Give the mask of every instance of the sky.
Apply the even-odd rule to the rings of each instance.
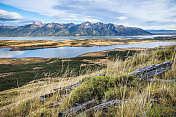
[[[0,25],[12,25],[10,26],[22,25],[31,23],[36,22],[50,23],[54,22],[59,23],[77,23],[75,24],[82,23],[88,21],[94,23],[98,22],[109,23],[113,23],[118,25],[122,25],[141,28],[146,29],[159,29],[172,30],[176,30],[176,0],[0,0]]]

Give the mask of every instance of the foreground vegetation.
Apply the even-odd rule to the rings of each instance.
[[[148,82],[144,80],[137,78],[132,75],[128,75],[127,73],[144,66],[161,63],[167,61],[172,61],[173,63],[172,68],[159,76],[154,77],[154,79],[171,79],[176,78],[176,46],[172,46],[164,49],[150,50],[146,50],[139,53],[133,54],[133,56],[127,58],[123,61],[118,59],[116,61],[112,61],[107,64],[107,67],[102,70],[91,75],[82,76],[71,79],[63,79],[56,82],[58,78],[50,79],[37,83],[29,84],[20,88],[9,90],[4,91],[0,93],[1,105],[1,112],[2,116],[54,116],[58,116],[58,113],[64,110],[69,108],[83,103],[92,99],[96,99],[95,103],[85,108],[89,108],[95,105],[114,99],[125,100],[128,102],[117,105],[112,105],[106,109],[97,111],[92,113],[88,113],[87,116],[115,116],[119,117],[124,116],[124,117],[139,116],[176,116],[176,82],[162,82],[158,81]],[[70,92],[66,92],[65,94],[56,94],[50,98],[44,101],[40,101],[39,96],[46,93],[50,92],[53,88],[60,87],[64,87],[67,83],[67,86],[72,83],[73,84],[81,80],[82,84]],[[64,103],[63,104],[54,108],[45,108],[58,102]],[[76,116],[84,116],[84,113],[79,112]],[[98,73],[104,75],[102,76],[94,75]],[[19,99],[20,97],[21,101],[13,101]],[[66,94],[69,94],[69,96],[62,96]],[[34,94],[30,97],[26,97],[32,94]]]

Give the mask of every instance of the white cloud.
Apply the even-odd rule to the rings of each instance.
[[[171,30],[176,30],[175,26],[176,28],[176,23],[172,24],[165,24],[157,26],[155,25],[151,26],[153,25],[149,26],[140,26],[140,27],[147,30],[152,29],[164,29],[162,30],[166,29]],[[139,27],[139,26],[138,26],[138,27]]]
[[[63,10],[59,10],[55,8],[54,7],[58,5],[62,5],[62,1],[60,0],[34,0],[36,1],[30,0],[2,0],[1,2],[5,4],[10,5],[23,10],[30,11],[41,14],[42,15],[50,16],[60,19],[67,20],[90,21],[94,21],[92,22],[100,21],[94,18],[92,18],[89,16],[79,14],[71,13],[73,12],[68,12]],[[87,0],[87,2],[89,2],[92,0]],[[74,0],[76,1],[78,0]]]
[[[175,13],[176,11],[176,1],[174,0],[34,0],[1,0],[1,3],[7,4],[23,10],[30,11],[43,15],[50,16],[54,17],[58,19],[76,21],[74,20],[81,21],[87,21],[97,22],[95,21],[109,22],[123,24],[129,24],[133,26],[145,27],[153,25],[155,27],[163,27],[164,23],[167,28],[171,27],[172,29],[171,24],[165,24],[165,22],[172,22],[173,26],[176,21]],[[144,23],[147,22],[161,22],[160,25],[156,25],[153,23]],[[116,20],[113,19],[115,18]]]
[[[19,14],[15,12],[9,12],[4,10],[0,10],[0,20],[3,21],[9,21],[14,20],[23,19],[23,17]]]
[[[114,18],[116,20],[124,20],[128,19],[128,17],[123,16]]]
[[[10,5],[23,10],[30,11],[41,14],[42,15],[46,15],[51,16],[56,15],[61,13],[61,11],[56,10],[52,8],[55,5],[59,4],[57,0],[2,0],[1,2],[5,4]]]
[[[99,20],[91,18],[90,16],[87,16],[75,14],[69,14],[69,16],[64,16],[66,15],[60,16],[53,16],[56,18],[64,20],[73,20],[76,21],[74,20],[79,21],[86,21],[95,22],[99,22]]]

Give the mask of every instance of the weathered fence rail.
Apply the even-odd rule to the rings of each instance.
[[[123,103],[124,104],[128,101],[130,100],[119,100],[115,99],[115,100],[108,101],[101,104],[95,106],[84,111],[83,113],[85,114],[89,114],[99,110],[107,108],[111,106],[111,105],[115,106],[119,105]]]
[[[46,110],[48,108],[54,108],[59,106],[63,104],[64,103],[58,102],[60,103],[49,105],[47,108],[46,106]]]
[[[155,81],[164,82],[176,82],[176,79],[167,80],[163,79],[147,79],[147,81],[151,82]]]
[[[40,95],[40,100],[43,101],[48,98],[52,97],[53,95],[58,93],[59,94],[64,94],[69,92],[80,85],[82,82],[77,82],[79,83],[76,83],[70,86],[61,88],[62,87],[53,89],[55,91],[41,96]],[[66,95],[65,94],[65,96],[66,96]]]
[[[92,100],[86,102],[75,107],[73,107],[69,109],[59,113],[58,117],[65,117],[73,115],[75,115],[79,112],[85,109],[86,107],[87,106],[92,104],[96,102],[93,98]]]
[[[80,81],[76,83],[66,87],[61,88],[63,87],[61,87],[53,89],[54,91],[50,93],[40,96],[40,100],[43,101],[48,98],[52,97],[53,95],[58,93],[59,94],[67,94],[68,93],[72,90],[79,86],[82,82],[83,81]],[[101,74],[97,74],[89,77],[92,78],[94,76],[104,76]],[[66,96],[68,95],[64,95]]]
[[[136,75],[136,77],[144,79],[147,79],[161,74],[162,73],[166,72],[167,70],[171,69],[172,63],[173,62],[168,61],[166,62],[164,62],[160,64],[155,64],[157,65],[154,64],[149,66],[145,66],[138,69],[132,72],[131,72],[127,74],[131,74]]]

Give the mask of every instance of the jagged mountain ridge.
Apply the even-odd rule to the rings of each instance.
[[[22,26],[0,26],[0,36],[41,36],[119,36],[142,35],[148,35],[152,34],[140,28],[132,27],[126,27],[122,25],[118,25],[110,23],[106,24],[100,22],[96,23],[85,22],[80,24],[69,23],[67,24],[51,23],[47,23],[35,22],[35,23]]]

